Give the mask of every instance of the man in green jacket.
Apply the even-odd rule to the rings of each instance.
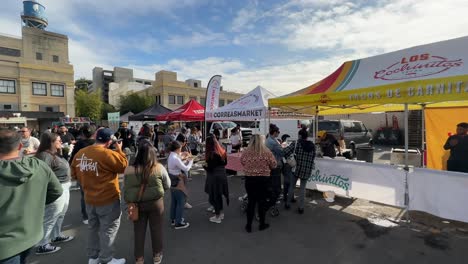
[[[42,161],[32,157],[19,158],[19,153],[21,137],[17,132],[9,129],[0,128],[0,246],[0,264],[21,264],[26,263],[26,258],[30,249],[36,245],[43,237],[43,225],[42,220],[44,216],[45,205],[53,202],[62,195],[62,188],[57,178],[47,164]]]

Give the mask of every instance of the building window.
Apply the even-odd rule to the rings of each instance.
[[[39,95],[46,96],[47,94],[47,87],[46,83],[38,83],[34,82],[32,83],[33,87],[33,95]]]
[[[219,101],[219,105],[217,106],[221,107],[225,105],[225,100],[224,99],[220,99]]]
[[[151,82],[144,82],[145,85],[151,85]]]
[[[200,97],[200,103],[201,105],[206,106],[206,98],[202,97]]]
[[[177,104],[181,104],[180,105],[184,104],[184,96],[177,96]]]
[[[4,110],[11,110],[12,109],[12,105],[6,105],[5,103],[4,108]]]
[[[176,96],[174,95],[170,95],[168,96],[169,98],[169,104],[175,104],[176,102]]]
[[[65,97],[64,96],[64,85],[52,84],[50,86],[51,92],[51,96]]]
[[[194,87],[197,88],[198,87],[198,83],[194,83]]]
[[[155,103],[157,104],[161,104],[161,95],[157,95],[155,99]]]
[[[16,92],[15,85],[15,81],[13,80],[4,80],[0,79],[0,93],[4,93],[15,94]]]
[[[45,106],[45,111],[48,112],[54,112],[54,111],[53,107],[48,107],[50,106],[46,107]]]
[[[59,56],[57,55],[53,55],[53,62],[55,63],[59,63]]]
[[[36,60],[42,60],[42,53],[38,52],[36,52]]]
[[[20,57],[21,55],[21,51],[17,49],[13,49],[4,47],[0,47],[0,55],[16,57]]]

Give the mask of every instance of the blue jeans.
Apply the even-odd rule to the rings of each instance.
[[[0,260],[0,264],[24,264],[26,263],[26,259],[30,252],[30,249],[28,249],[18,254],[7,259]]]
[[[67,182],[62,184],[63,192],[61,196],[57,200],[50,204],[46,205],[45,210],[43,223],[44,235],[42,240],[38,244],[38,246],[43,246],[49,243],[51,239],[61,236],[61,230],[65,215],[68,209],[70,197],[70,191],[71,183]]]
[[[304,209],[304,202],[307,179],[300,179],[300,191],[299,195],[298,208]],[[294,191],[296,184],[296,183],[299,178],[295,176],[294,175],[292,181],[290,184],[288,196],[288,201],[291,202],[291,201],[294,197]]]
[[[184,208],[186,197],[185,193],[180,190],[172,188],[171,189],[171,205],[170,216],[171,220],[174,220],[176,224],[180,224],[182,223]]]
[[[80,189],[81,198],[80,199],[81,208],[82,220],[88,220],[88,216],[86,210],[86,204],[85,204],[83,188],[81,186],[79,182],[78,181],[78,185]]]
[[[106,263],[110,261],[113,257],[114,251],[114,242],[119,229],[121,213],[120,200],[117,200],[110,204],[102,206],[94,206],[86,203],[89,223],[88,228],[89,233],[88,237],[87,252],[88,257],[94,259],[99,258],[99,261]]]

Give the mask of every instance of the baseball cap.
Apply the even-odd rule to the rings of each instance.
[[[112,139],[114,135],[114,132],[109,128],[104,128],[97,131],[96,140],[103,143],[108,141]]]

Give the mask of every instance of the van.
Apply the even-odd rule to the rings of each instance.
[[[307,119],[270,119],[270,124],[274,124],[279,127],[280,131],[279,137],[281,138],[281,136],[287,134],[290,136],[289,140],[294,141],[298,139],[298,133],[302,126],[309,127],[311,124],[311,120]],[[262,122],[257,122],[257,128],[254,128],[253,131],[256,134],[265,134],[265,135],[269,133],[269,126],[268,122]]]
[[[318,131],[325,131],[330,134],[334,135],[337,140],[344,140],[346,147],[352,151],[352,155],[355,156],[356,154],[356,148],[360,146],[372,146],[373,142],[371,130],[366,128],[366,127],[361,121],[355,120],[318,120]],[[309,130],[313,132],[313,122]]]

